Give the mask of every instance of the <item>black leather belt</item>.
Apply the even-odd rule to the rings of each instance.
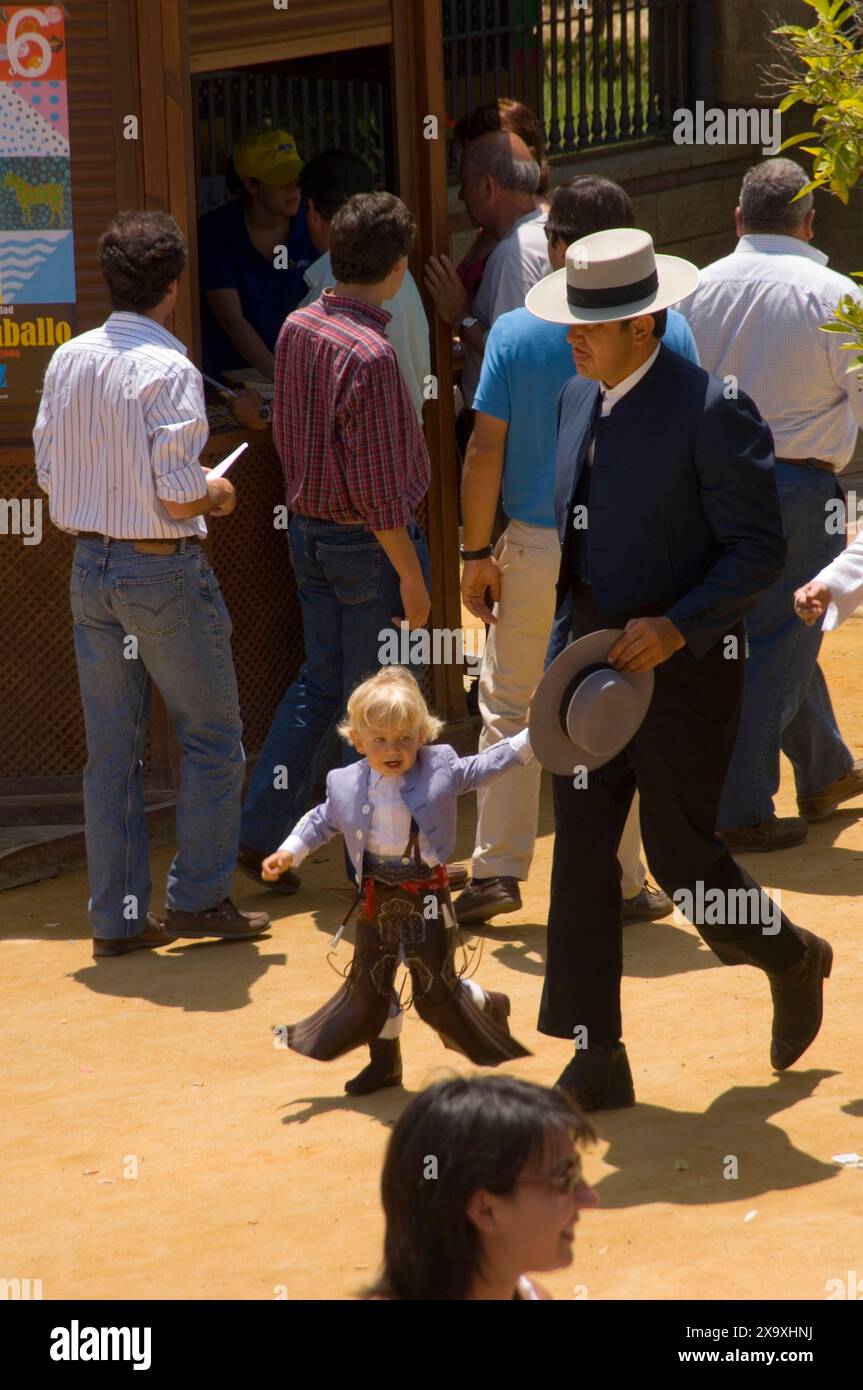
[[[165,555],[181,552],[189,546],[200,546],[201,542],[199,537],[190,536],[175,540],[160,538],[149,539],[137,538],[113,538],[98,532],[82,531],[77,533],[79,539],[92,539],[104,544],[120,543],[124,541],[132,544],[137,552],[146,554]]]

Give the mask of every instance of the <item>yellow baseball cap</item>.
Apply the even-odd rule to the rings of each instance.
[[[267,185],[282,186],[295,181],[305,164],[299,156],[294,138],[282,129],[267,129],[262,131],[247,132],[234,143],[232,157],[237,174],[241,177],[258,179]]]

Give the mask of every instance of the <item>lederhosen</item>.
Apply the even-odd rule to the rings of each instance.
[[[436,1031],[446,1047],[462,1053],[477,1065],[491,1066],[530,1054],[473,1000],[468,990],[461,988],[454,955],[462,943],[449,892],[446,866],[429,867],[421,858],[418,842],[419,828],[412,816],[410,838],[401,864],[372,863],[342,927],[362,903],[362,910],[357,919],[354,955],[343,985],[318,1011],[287,1029],[288,1047],[319,1060],[330,1060],[378,1038],[388,1016],[391,1000],[397,1001],[393,985],[402,947],[412,983],[412,1000],[421,1019]],[[430,898],[436,901],[430,913]]]

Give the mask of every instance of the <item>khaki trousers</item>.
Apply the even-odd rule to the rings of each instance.
[[[482,662],[478,701],[483,723],[479,744],[480,752],[524,728],[529,697],[540,680],[554,615],[555,591],[560,562],[560,545],[555,527],[532,526],[512,519],[496,545],[495,555],[501,569],[501,598],[496,608],[497,623],[490,625]],[[475,878],[507,876],[526,880],[534,852],[537,829],[541,765],[536,761],[511,769],[506,776],[477,791],[478,819],[472,871]],[[640,857],[640,831],[636,794],[619,844],[623,898],[635,897],[643,887],[646,871]]]

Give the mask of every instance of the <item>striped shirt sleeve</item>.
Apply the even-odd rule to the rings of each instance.
[[[357,370],[350,395],[344,405],[341,435],[342,462],[352,502],[360,516],[375,531],[392,530],[409,525],[413,513],[404,492],[412,463],[407,451],[416,426],[413,409],[394,352],[372,359]]]
[[[53,389],[54,367],[56,360],[56,353],[50,361],[46,370],[38,414],[33,432],[37,481],[39,486],[46,494],[50,492],[51,471],[50,464],[54,441],[54,418]]]
[[[154,399],[148,403],[145,416],[156,495],[163,500],[184,503],[201,499],[207,494],[206,477],[198,458],[207,440],[209,429],[206,417],[200,375],[190,363],[188,370],[177,370],[164,378]]]

